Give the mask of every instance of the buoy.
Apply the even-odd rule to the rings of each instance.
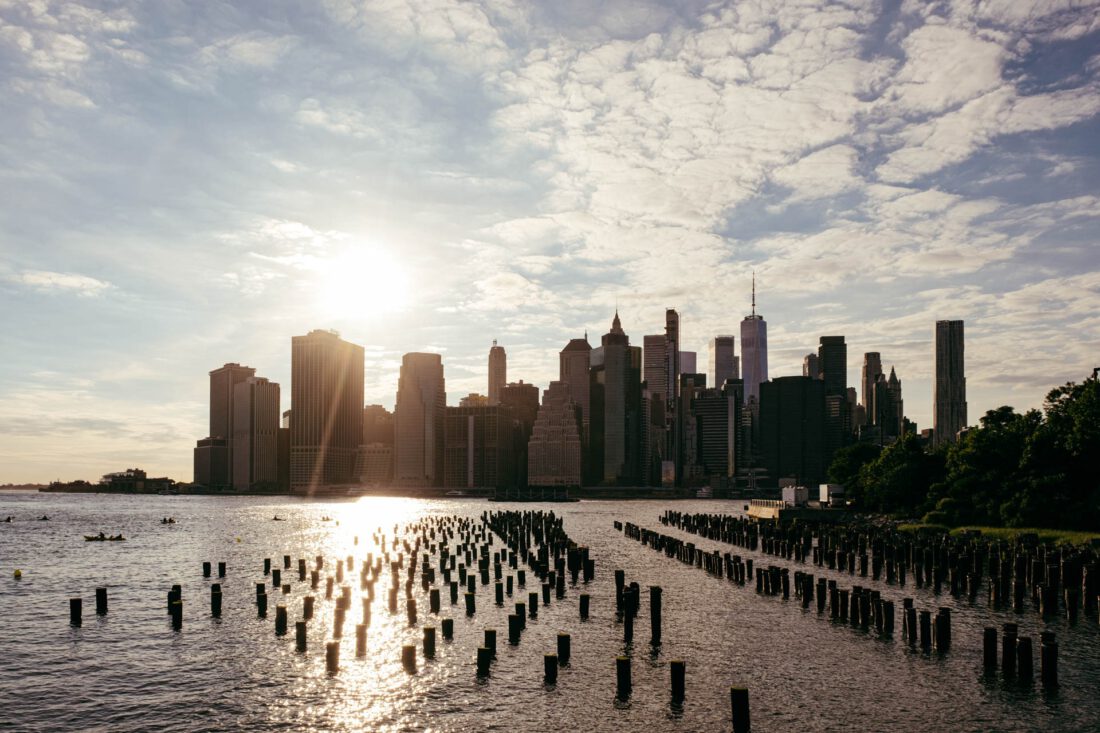
[[[18,579],[22,577],[22,573],[20,569],[15,569],[14,572],[14,578]]]
[[[236,537],[235,541],[237,542],[235,543],[239,543],[241,542],[241,538],[240,537]]]

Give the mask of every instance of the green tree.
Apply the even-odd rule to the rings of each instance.
[[[864,503],[864,492],[859,480],[861,469],[880,455],[882,449],[878,446],[870,443],[858,442],[838,449],[835,453],[833,460],[828,469],[827,475],[829,482],[845,485],[847,499],[858,507]]]
[[[860,471],[859,482],[866,508],[874,510],[898,514],[913,514],[926,503],[930,487],[944,478],[944,465],[942,453],[927,453],[920,439],[912,434],[906,434],[884,449],[876,459],[865,465]]]

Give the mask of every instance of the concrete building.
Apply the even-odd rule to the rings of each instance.
[[[440,354],[414,352],[403,355],[394,415],[394,480],[399,486],[437,486],[443,483],[446,397],[443,365]]]
[[[359,448],[355,473],[360,483],[367,485],[384,486],[392,484],[394,471],[394,414],[380,405],[368,405],[363,408],[363,422],[361,442]]]
[[[820,369],[821,378],[825,383],[825,391],[827,395],[840,395],[846,399],[847,391],[847,350],[844,336],[821,336],[819,340],[818,361]]]
[[[532,486],[580,486],[582,479],[582,453],[580,435],[580,410],[578,405],[572,401],[569,385],[561,381],[555,381],[544,391],[542,403],[535,421],[528,447],[528,484]]]
[[[223,469],[217,462],[217,471],[209,476],[210,482],[202,485],[213,487],[229,487],[233,484],[234,448],[235,425],[234,395],[236,385],[254,376],[256,369],[235,363],[227,363],[209,373],[210,390],[209,437],[217,437],[224,438],[226,443],[226,462]]]
[[[586,450],[589,432],[590,414],[590,383],[589,370],[592,349],[585,334],[584,339],[572,339],[559,354],[559,380],[567,384],[571,401],[579,407],[581,415],[581,435],[582,451]]]
[[[280,398],[280,385],[264,378],[250,377],[234,387],[234,424],[232,482],[233,490],[246,491],[255,488],[275,489],[278,485]]]
[[[589,481],[613,485],[633,485],[640,481],[643,449],[641,415],[642,408],[641,389],[642,349],[631,346],[616,312],[609,332],[602,337],[601,346],[592,351],[590,369],[590,389],[592,413],[590,451]]]
[[[206,437],[198,441],[193,453],[193,477],[194,483],[207,487],[216,488],[224,488],[228,485],[220,483],[229,472],[228,463],[228,440],[223,437]]]
[[[793,478],[796,484],[813,485],[823,482],[826,467],[825,461],[826,406],[824,381],[798,376],[776,378],[761,385],[760,410],[760,438],[763,460],[769,474],[777,479]]]
[[[680,361],[679,366],[681,374],[694,374],[698,373],[697,366],[697,352],[691,351],[680,351]]]
[[[934,411],[933,435],[935,443],[954,442],[958,433],[967,426],[967,411],[964,354],[964,321],[939,320],[935,325]]]
[[[444,486],[452,488],[511,487],[516,484],[514,421],[509,408],[504,405],[470,407],[446,407],[445,414]]]
[[[500,392],[507,383],[507,363],[505,349],[494,340],[488,356],[488,404],[491,406],[501,404]]]
[[[315,330],[306,335],[292,338],[291,382],[290,475],[292,491],[310,493],[323,486],[353,484],[357,481],[354,471],[361,434],[364,380],[364,347],[344,341],[333,331]]]
[[[816,353],[809,353],[804,356],[803,361],[802,376],[814,379],[821,379],[820,359]]]
[[[873,424],[874,414],[874,384],[882,373],[881,356],[879,352],[865,352],[861,374],[862,391],[861,395],[863,407],[865,411],[865,424]]]
[[[709,343],[709,372],[712,377],[715,388],[720,388],[729,379],[740,379],[738,358],[735,354],[735,337],[731,335],[718,335]]]

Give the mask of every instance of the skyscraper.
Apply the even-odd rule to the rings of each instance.
[[[488,356],[488,404],[491,406],[500,404],[500,391],[507,383],[507,366],[505,349],[494,340]]]
[[[443,480],[444,461],[446,396],[443,365],[440,354],[414,352],[403,355],[394,414],[394,479],[399,485],[414,486],[439,486]]]
[[[892,367],[888,378],[880,374],[875,382],[873,396],[873,423],[878,429],[878,435],[883,443],[890,442],[902,434],[903,407],[901,383]]]
[[[755,277],[753,277],[752,302],[752,313],[744,318],[741,324],[742,364],[742,376],[744,383],[744,398],[746,404],[759,402],[760,385],[768,380],[767,329],[766,321],[755,310]]]
[[[665,345],[667,365],[666,378],[666,404],[672,406],[678,396],[679,382],[679,376],[681,372],[680,355],[680,325],[678,313],[675,309],[666,309]]]
[[[847,350],[844,336],[822,336],[819,341],[818,360],[822,379],[825,383],[826,395],[843,395],[846,400],[847,384]]]
[[[721,389],[727,379],[740,379],[738,359],[735,355],[735,339],[733,335],[719,335],[712,340],[710,344],[709,362],[710,372],[713,376],[713,385],[715,389]]]
[[[803,363],[802,376],[817,379],[821,378],[820,360],[816,353],[807,353],[803,359]]]
[[[444,486],[458,488],[489,487],[502,488],[515,486],[516,472],[514,466],[515,455],[514,422],[509,408],[501,405],[490,406],[446,407],[445,414]]]
[[[210,372],[210,393],[209,438],[225,438],[225,463],[218,460],[211,462],[210,486],[228,487],[232,484],[234,460],[235,414],[234,406],[235,386],[255,375],[255,369],[235,363],[227,363],[221,367]]]
[[[543,394],[543,400],[533,427],[532,435],[528,447],[528,483],[532,486],[579,486],[581,482],[582,460],[580,437],[580,412],[578,406],[571,400],[569,386],[562,381],[551,382]]]
[[[934,428],[934,443],[954,442],[958,432],[967,426],[967,411],[964,363],[964,321],[939,320],[935,325]]]
[[[586,446],[589,429],[590,410],[589,406],[590,398],[589,370],[592,350],[585,333],[584,339],[571,339],[559,354],[559,380],[567,384],[570,398],[580,409],[581,417],[581,436],[582,446]]]
[[[666,346],[666,335],[659,334],[643,336],[643,378],[647,385],[647,389],[652,393],[660,394],[663,402],[668,400],[668,373],[669,363]]]
[[[761,385],[760,408],[760,439],[764,462],[771,475],[779,479],[792,478],[803,485],[811,486],[820,482],[824,478],[826,467],[826,401],[823,381],[804,377],[793,376],[777,378]],[[847,402],[844,398],[833,397],[834,405]]]
[[[631,346],[616,312],[609,332],[602,337],[601,346],[592,351],[590,372],[592,407],[592,430],[588,472],[590,480],[610,484],[635,483],[640,479],[642,458],[641,389],[642,352],[640,348]]]
[[[293,490],[311,493],[321,486],[353,483],[357,481],[354,471],[361,434],[364,382],[364,347],[344,341],[333,331],[315,330],[306,335],[292,337],[290,454],[290,481]]]
[[[862,402],[865,412],[865,420],[867,424],[872,424],[874,420],[874,384],[882,372],[880,352],[865,352],[861,376],[862,388]]]
[[[278,441],[280,410],[280,386],[264,378],[250,377],[234,387],[234,423],[232,485],[235,490],[242,491],[260,486],[274,489],[278,482],[278,464],[279,450]]]
[[[691,351],[681,351],[679,367],[681,374],[693,374],[697,373],[697,352]]]

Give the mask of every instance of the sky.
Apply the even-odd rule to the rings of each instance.
[[[190,481],[193,443],[208,432],[208,372],[226,362],[242,362],[283,386],[283,408],[289,408],[290,338],[319,327],[366,348],[366,402],[393,406],[401,354],[414,350],[443,353],[449,403],[486,388],[488,348],[496,338],[508,352],[508,378],[544,386],[557,375],[557,353],[571,337],[606,333],[616,306],[633,344],[663,329],[665,307],[679,310],[684,344],[705,364],[707,339],[740,331],[755,271],[757,310],[768,321],[771,377],[796,374],[822,334],[847,337],[849,385],[858,385],[863,351],[878,351],[902,381],[905,413],[921,427],[931,427],[934,321],[965,319],[969,422],[998,405],[1038,408],[1049,388],[1088,377],[1100,357],[1100,6],[1098,0],[913,2],[558,0],[404,0],[76,2],[0,0],[0,482],[90,479],[131,466]]]

